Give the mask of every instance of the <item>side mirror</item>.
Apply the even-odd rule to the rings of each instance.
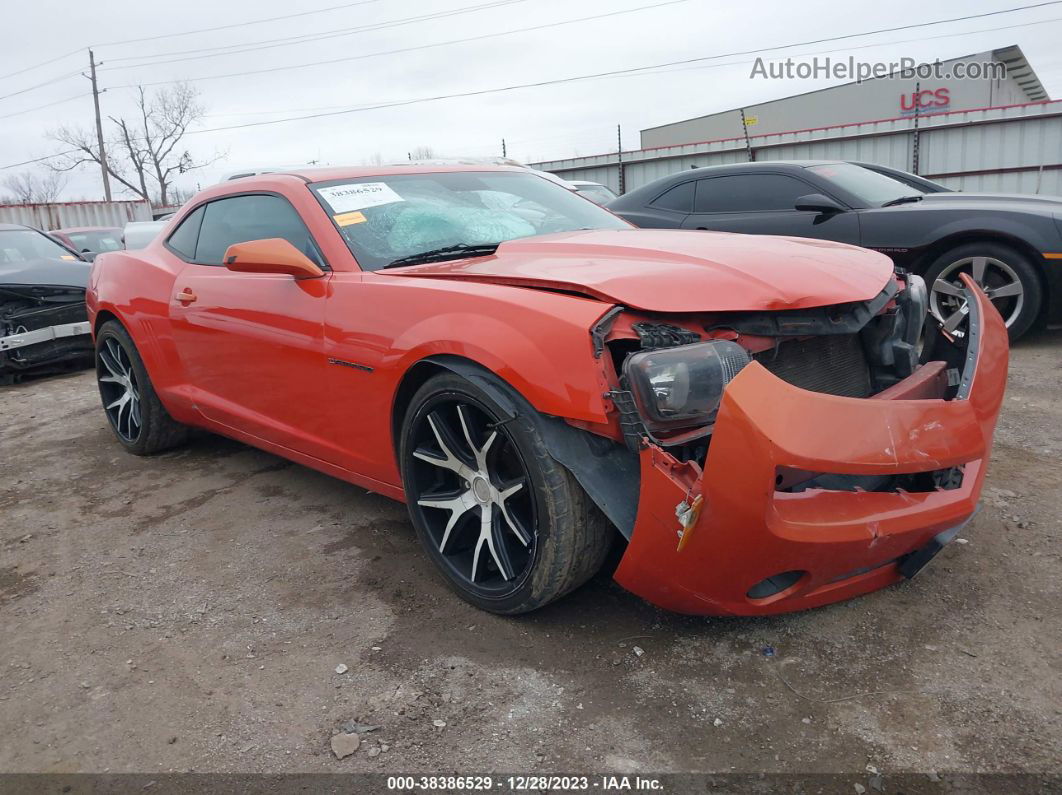
[[[271,238],[244,242],[231,245],[225,252],[224,263],[229,270],[238,272],[259,273],[277,273],[290,275],[296,279],[318,278],[324,275],[324,271],[314,263],[287,240],[280,238]]]
[[[794,206],[796,210],[822,213],[832,213],[843,212],[847,209],[838,202],[831,198],[819,193],[814,193],[799,197],[795,202]]]

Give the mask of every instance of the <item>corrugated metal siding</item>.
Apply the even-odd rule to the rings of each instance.
[[[1062,194],[1062,104],[1062,100],[1021,105],[943,113],[919,117],[919,173],[946,185],[968,191]],[[756,160],[836,159],[873,162],[911,171],[915,118],[906,117],[749,137],[748,145],[743,137],[623,152],[624,186],[629,191],[660,178],[691,168],[748,161],[748,146],[752,148]],[[531,164],[535,167],[566,178],[594,180],[618,190],[620,180],[616,153]]]
[[[88,226],[103,226],[122,227],[129,221],[152,221],[152,211],[149,203],[142,201],[118,201],[114,202],[82,202],[16,205],[0,205],[0,223],[12,223],[30,226],[47,231],[64,228]]]

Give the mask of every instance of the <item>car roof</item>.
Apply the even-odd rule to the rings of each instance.
[[[309,183],[379,176],[391,176],[395,175],[458,172],[475,172],[492,171],[518,173],[528,173],[528,169],[518,166],[483,164],[412,164],[358,167],[329,167],[301,169],[274,173],[261,176],[270,177],[289,175],[298,177]],[[240,180],[241,184],[252,182],[254,178],[245,178]]]
[[[535,174],[534,170],[518,166],[492,165],[410,165],[304,168],[260,174],[222,182],[204,189],[181,207],[182,217],[187,208],[197,207],[200,203],[243,193],[260,191],[267,192],[290,188],[296,181],[302,185],[409,174],[451,173],[456,172],[478,173],[489,172]]]
[[[108,230],[120,230],[120,227],[114,226],[84,226],[80,227],[70,227],[51,230],[54,232],[66,234],[73,233]]]
[[[803,169],[816,166],[833,165],[838,165],[846,162],[838,160],[797,160],[783,161],[761,161],[734,163],[702,167],[689,170],[695,173],[733,171],[776,171],[780,169],[791,170]]]
[[[34,231],[40,231],[38,230],[33,230],[33,228],[25,225],[17,224],[4,223],[0,223],[0,231],[6,231],[19,230],[30,229]]]

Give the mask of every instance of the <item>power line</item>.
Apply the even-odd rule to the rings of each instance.
[[[0,116],[0,120],[10,118],[53,106],[71,101],[84,97],[91,96],[91,92],[86,92],[34,107],[26,109],[2,116]]]
[[[0,100],[20,95],[67,79],[71,77],[79,75],[81,71],[74,71],[60,76],[5,95],[0,95]]]
[[[94,47],[118,46],[127,44],[151,41],[230,29],[301,17],[380,2],[382,0],[359,0],[355,2],[279,16],[246,21],[224,25],[173,33],[161,34],[152,36],[119,40],[95,44]]]
[[[691,0],[667,0],[660,3],[569,20],[543,24],[422,45],[418,45],[390,50],[311,62],[292,66],[274,67],[263,69],[186,79],[179,82],[196,82],[305,68],[417,51],[494,38],[509,35],[547,29],[610,17],[687,2]],[[177,81],[157,81],[146,83],[118,85],[114,88],[128,88],[140,85],[146,87],[169,84]]]
[[[164,58],[170,55],[184,55],[188,56],[122,66],[113,66],[106,69],[130,69],[146,66],[155,66],[172,63],[218,57],[300,44],[327,39],[342,37],[358,33],[391,28],[413,23],[438,19],[525,2],[528,0],[493,0],[483,4],[405,18],[374,23],[342,29],[259,41],[140,56],[132,56],[108,59],[110,63],[133,60]],[[208,53],[204,55],[189,55],[192,53]]]
[[[66,150],[46,156],[6,165],[0,166],[0,170],[4,170],[21,166],[33,164],[70,154],[73,154],[80,150]]]
[[[276,119],[191,131],[187,134],[222,131],[334,116],[366,111],[459,98],[506,92],[516,90],[577,82],[620,75],[629,75],[656,69],[700,63],[738,56],[752,55],[770,51],[843,40],[861,36],[929,26],[950,22],[961,21],[1000,14],[1009,11],[998,11],[981,14],[969,15],[953,19],[914,24],[853,34],[849,34],[801,42],[673,61],[657,64],[533,82],[507,86],[412,99]],[[1008,10],[1013,11],[1060,4],[1062,0],[1052,0],[1041,4]]]
[[[923,36],[900,40],[861,45],[857,49],[862,50],[908,43],[928,41],[989,32],[994,33],[1001,31],[1027,27],[1054,22],[1062,21],[1062,17],[1053,17],[1005,26],[1001,26],[929,36]],[[662,68],[658,70],[647,69],[643,74],[668,74],[681,71],[692,71],[723,66],[745,65],[755,63],[754,60],[731,61],[721,64],[683,66],[679,68]],[[850,51],[849,47],[840,47],[832,49],[792,54],[790,58],[799,58],[830,54]]]
[[[1029,9],[1060,4],[1062,0],[1053,0],[1038,4],[954,18],[857,33],[755,49],[674,61],[651,65],[507,86],[353,107],[327,112],[188,131],[187,135],[191,135],[263,126],[287,122],[334,116],[379,109],[406,106],[449,99],[485,95],[529,88],[570,83],[588,80],[650,72],[654,70],[776,50],[786,49],[900,30],[904,30],[978,18]],[[67,150],[46,156],[1,166],[1,170],[27,165],[74,153],[79,150]],[[929,38],[946,38],[979,33],[987,31],[964,31],[958,33],[912,39],[906,41],[917,41]],[[1009,27],[1019,27],[1053,20],[1040,20]],[[868,47],[885,46],[902,42],[890,42],[863,46]],[[734,64],[719,64],[723,66]]]
[[[327,38],[334,38],[361,32],[387,29],[416,22],[432,20],[525,2],[529,0],[492,0],[487,3],[423,15],[416,17],[388,21],[320,34],[316,34],[273,40],[286,43],[257,47],[253,46],[231,51],[151,63],[135,64],[122,67],[104,67],[98,71],[104,71],[108,69],[130,69],[142,66],[153,66],[180,61],[237,54],[275,47],[304,43]],[[66,79],[80,73],[73,72],[0,97],[0,100],[22,94]],[[361,2],[325,9],[344,8],[350,5],[362,5],[368,2],[379,2],[379,0],[363,0]],[[306,13],[273,18],[259,21],[270,21],[319,12],[304,12]],[[140,85],[159,85],[175,81],[162,81]],[[136,87],[134,84],[115,86],[121,88]],[[240,47],[245,45],[226,45],[230,47]],[[685,2],[688,0],[672,0],[676,2]],[[291,42],[287,39],[300,39]],[[138,56],[143,58],[156,56]],[[251,22],[239,24],[255,24]],[[186,35],[184,34],[167,34],[171,35]],[[60,60],[64,56],[52,60]]]
[[[179,81],[168,80],[139,84],[145,86],[165,85],[177,82],[194,82],[287,71],[346,62],[385,55],[390,55],[458,43],[463,43],[513,33],[535,30],[567,23],[554,23],[545,25],[454,40],[440,43],[345,57],[270,68],[203,76]],[[673,63],[682,64],[747,54],[752,54],[799,46],[837,41],[860,37],[1001,15],[1059,4],[1062,0],[1048,0],[1040,3],[922,23],[918,23],[832,37],[789,45],[779,45],[723,55],[692,59]],[[621,70],[617,73],[645,70],[658,67],[641,67],[636,69]],[[137,83],[115,86],[121,88],[136,87]]]
[[[18,70],[4,75],[0,75],[0,80],[15,76],[41,67],[46,66],[79,53],[86,48],[81,47],[73,50],[62,55]]]

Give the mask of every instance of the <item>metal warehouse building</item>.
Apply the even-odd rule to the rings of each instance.
[[[853,82],[768,102],[720,112],[641,130],[640,150],[537,163],[533,166],[569,179],[597,181],[621,193],[682,169],[752,160],[837,159],[871,161],[921,174],[958,190],[1062,194],[1062,102],[1052,101],[1019,47],[1011,46],[941,62],[938,77],[905,76]],[[1007,75],[986,79],[959,79],[955,73],[971,64],[1005,63]]]

